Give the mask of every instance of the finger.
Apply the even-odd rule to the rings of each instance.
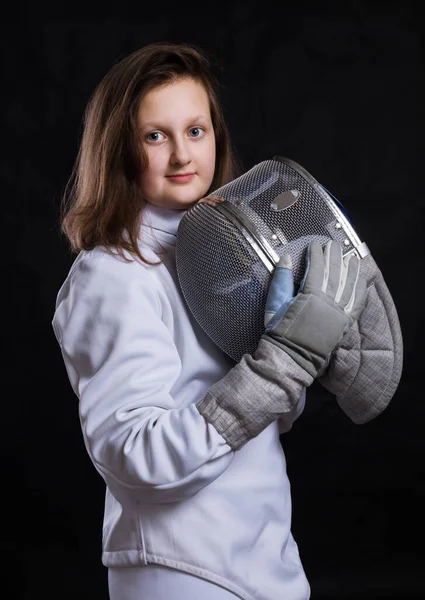
[[[342,268],[343,260],[341,244],[331,239],[326,245],[324,251],[325,272],[325,276],[322,289],[325,293],[333,299],[335,299],[339,289],[343,283],[342,280],[345,274]]]
[[[300,291],[304,291],[305,293],[309,293],[314,290],[321,289],[324,278],[324,273],[325,269],[324,264],[324,256],[322,248],[319,242],[314,241],[307,247],[306,262],[306,270],[302,281],[300,285]]]
[[[367,292],[367,281],[363,276],[359,274],[351,299],[347,306],[344,310],[351,315],[355,320],[359,316],[365,304]]]
[[[281,257],[274,271],[267,296],[264,321],[265,326],[270,320],[282,305],[292,300],[294,293],[294,287],[292,267],[292,261],[289,254]]]
[[[211,194],[207,196],[200,199],[197,203],[205,203],[211,206],[215,206],[220,203],[224,201],[224,200],[225,199],[220,196]]]
[[[339,294],[335,299],[341,308],[345,308],[349,303],[352,297],[353,291],[358,279],[360,267],[360,261],[355,255],[351,254],[343,258],[343,263],[345,267],[345,277],[344,284]]]

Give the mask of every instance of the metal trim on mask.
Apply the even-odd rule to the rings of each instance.
[[[351,250],[351,253],[357,253],[359,258],[363,258],[370,254],[370,251],[366,243],[361,241],[354,229],[344,214],[335,203],[320,184],[316,182],[311,182],[315,189],[323,198],[331,210],[337,218],[349,240],[350,240],[356,251]],[[350,252],[343,254],[349,254]]]
[[[235,225],[248,242],[259,258],[270,273],[274,271],[275,266],[279,260],[279,255],[273,249],[264,236],[259,232],[251,221],[229,201],[225,200],[215,206],[215,209],[222,213],[225,217]]]
[[[343,227],[344,231],[351,242],[355,249],[343,254],[345,255],[351,253],[357,254],[358,258],[363,258],[370,254],[370,251],[366,243],[362,242],[347,218],[324,188],[310,173],[297,163],[285,157],[275,155],[272,159],[287,165],[300,174],[316,191],[324,200],[330,209],[334,214]]]

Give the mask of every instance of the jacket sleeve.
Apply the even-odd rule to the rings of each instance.
[[[302,392],[298,401],[295,405],[293,409],[278,419],[278,426],[279,436],[290,431],[294,422],[302,413],[305,407],[306,397],[306,388]]]
[[[235,453],[213,426],[204,419],[193,402],[178,407],[172,396],[172,388],[181,371],[181,361],[170,332],[162,320],[158,293],[150,280],[151,274],[137,263],[124,263],[101,255],[80,262],[60,290],[52,325],[62,353],[70,383],[79,400],[79,414],[86,449],[94,465],[111,489],[121,486],[133,489],[141,503],[162,503],[179,501],[194,495],[218,477],[230,465]]]

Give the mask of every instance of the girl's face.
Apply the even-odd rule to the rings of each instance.
[[[149,91],[142,99],[138,113],[138,122],[141,141],[148,158],[148,168],[142,176],[141,184],[143,196],[148,202],[161,207],[179,209],[186,209],[205,196],[212,182],[215,169],[215,136],[211,119],[208,97],[203,85],[192,79],[185,79],[167,84]],[[193,174],[185,178],[171,177],[179,174]]]

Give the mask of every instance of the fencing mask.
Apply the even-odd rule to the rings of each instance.
[[[305,271],[305,250],[314,239],[324,245],[332,238],[343,246],[343,254],[354,253],[360,258],[361,272],[367,281],[366,302],[361,314],[333,353],[325,371],[317,380],[334,395],[340,407],[356,423],[365,423],[383,411],[395,393],[401,376],[403,356],[403,342],[397,312],[383,277],[366,244],[361,242],[344,207],[300,165],[284,157],[275,156],[257,164],[243,175],[214,191],[209,197],[190,208],[180,222],[177,235],[176,252],[177,273],[184,298],[195,319],[213,341],[237,363],[245,353],[253,353],[264,331],[264,318],[267,293],[275,266],[282,254],[290,254],[292,259],[295,291]]]

